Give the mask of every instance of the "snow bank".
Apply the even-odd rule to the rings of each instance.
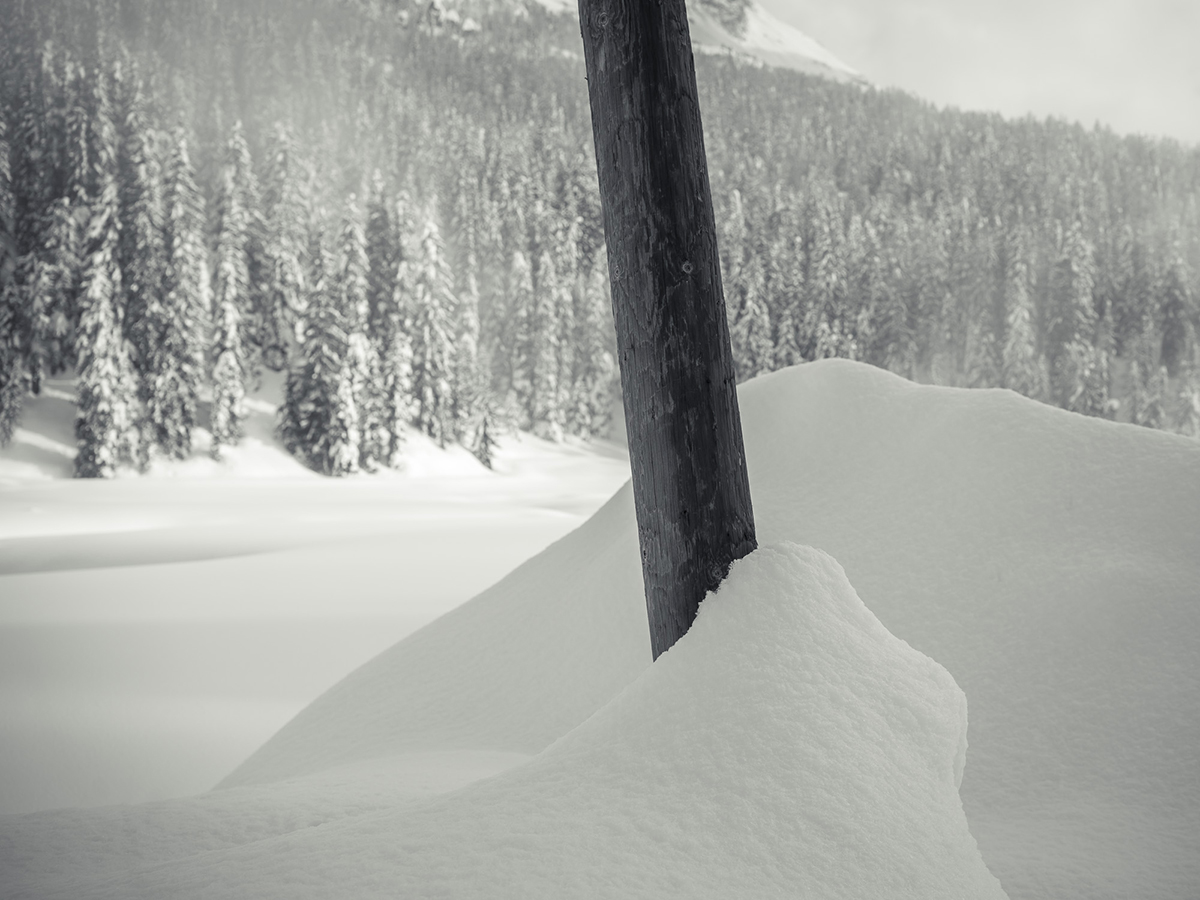
[[[839,560],[866,605],[892,633],[944,665],[971,700],[971,752],[961,788],[963,806],[986,863],[1012,898],[1195,898],[1200,868],[1200,577],[1200,444],[1176,436],[1076,416],[1005,392],[923,387],[861,364],[827,360],[776,373],[741,386],[740,401],[760,544],[791,542],[819,547]],[[239,787],[213,797],[293,790],[283,783],[428,752],[539,754],[643,676],[650,663],[631,498],[627,486],[588,522],[479,596],[371,661],[300,714],[226,781]],[[467,792],[497,816],[532,772],[553,772],[559,750]],[[448,796],[419,813],[453,833]],[[512,860],[529,859],[531,845],[516,831],[507,838]],[[20,820],[0,821],[0,851],[23,826]],[[726,793],[722,816],[740,817],[742,802]],[[636,826],[616,816],[602,820],[614,835]],[[337,835],[348,824],[314,829],[306,841]],[[680,805],[681,819],[699,814]]]
[[[998,390],[975,391],[919,386],[865,365],[833,360],[772,373],[740,387],[741,408],[760,543],[792,541],[822,548],[841,562],[866,604],[892,632],[947,667],[972,702],[972,755],[961,792],[967,815],[988,864],[1013,897],[1194,897],[1200,870],[1200,653],[1200,445],[1174,435],[1084,418]],[[534,753],[583,720],[650,664],[631,498],[626,486],[595,518],[477,598],[376,659],[301,714],[229,778],[229,784],[269,781],[402,749],[485,748]]]
[[[957,793],[966,747],[966,699],[943,668],[888,633],[857,597],[838,564],[821,552],[789,544],[761,549],[735,565],[723,587],[703,603],[695,626],[678,644],[597,713],[524,766],[421,805],[379,811],[94,884],[63,886],[64,897],[222,897],[589,897],[706,898],[799,896],[829,898],[1004,898],[970,836]]]

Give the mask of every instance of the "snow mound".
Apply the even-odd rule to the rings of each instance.
[[[890,631],[945,666],[972,701],[972,756],[961,790],[966,812],[985,859],[1014,898],[1194,897],[1200,870],[1200,653],[1200,444],[1174,435],[1077,416],[1000,390],[972,391],[915,385],[863,364],[832,360],[772,373],[739,388],[747,455],[760,544],[788,541],[819,547],[840,561],[866,604]],[[369,663],[298,716],[228,779],[228,785],[271,781],[399,751],[447,748],[535,753],[589,717],[650,663],[631,497],[627,485],[593,519],[481,595]]]
[[[303,775],[329,767],[399,752],[440,749],[495,750],[535,754],[584,720],[636,677],[651,661],[636,535],[630,527],[632,511],[627,485],[586,523],[470,601],[448,613],[357,670],[312,703],[223,782],[224,787]]]
[[[92,885],[71,885],[70,896],[135,898],[209,896],[302,897],[591,897],[706,898],[806,896],[828,898],[1004,898],[1004,893],[983,864],[956,794],[966,749],[966,699],[944,669],[888,632],[857,597],[839,566],[823,552],[783,543],[738,561],[719,591],[705,600],[692,631],[607,705],[524,766],[420,805],[374,812]]]

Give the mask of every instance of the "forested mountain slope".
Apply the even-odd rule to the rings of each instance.
[[[246,385],[264,365],[289,371],[279,430],[289,448],[316,470],[336,474],[400,462],[407,427],[472,446],[485,462],[490,433],[514,425],[550,435],[604,431],[615,394],[615,356],[577,21],[534,4],[425,5],[377,0],[117,0],[8,0],[0,101],[0,273],[0,439],[12,433],[24,395],[48,373],[73,369],[79,374],[78,475],[104,475],[157,454],[187,456],[194,427],[210,427],[216,451],[239,438]],[[1008,388],[1080,412],[1199,434],[1200,149],[1072,125],[935,109],[909,96],[698,53],[697,61],[730,322],[740,377],[828,355],[860,359],[922,381]],[[212,395],[212,422],[198,422],[199,397]]]

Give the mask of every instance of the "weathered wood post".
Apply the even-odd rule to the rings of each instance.
[[[668,649],[691,626],[700,600],[723,580],[731,563],[757,547],[721,280],[714,221],[685,0],[578,0],[602,203],[653,658]]]

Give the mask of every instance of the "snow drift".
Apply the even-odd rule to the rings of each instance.
[[[734,565],[721,590],[704,601],[693,630],[615,698],[533,760],[502,775],[418,806],[402,806],[141,872],[63,889],[63,896],[136,898],[205,896],[308,897],[586,897],[706,898],[807,896],[829,898],[1004,898],[970,836],[957,792],[966,752],[966,699],[945,670],[889,633],[858,599],[839,566],[820,551],[785,544],[762,549]]]
[[[1005,392],[923,387],[861,364],[828,360],[774,373],[740,387],[741,408],[760,544],[811,544],[838,559],[865,604],[890,632],[946,667],[971,701],[971,750],[961,786],[962,805],[985,862],[1012,898],[1195,898],[1200,873],[1200,653],[1200,445],[1177,436],[1080,417]],[[687,653],[671,651],[651,670],[631,498],[626,487],[588,522],[488,590],[368,663],[311,705],[230,776],[223,791],[144,812],[114,809],[0,821],[0,872],[22,872],[22,885],[61,885],[63,894],[86,897],[103,872],[175,858],[169,867],[103,889],[124,896],[139,883],[182,887],[212,877],[225,893],[248,894],[216,871],[216,859],[249,877],[286,859],[319,880],[295,846],[317,855],[323,842],[353,841],[365,854],[398,853],[400,836],[425,848],[409,817],[442,834],[486,838],[511,801],[556,835],[508,830],[504,866],[524,866],[544,847],[568,848],[586,832],[563,823],[614,784],[599,761],[633,752],[602,729],[658,690],[671,697],[691,697],[667,675]],[[822,754],[797,771],[782,742],[796,739],[773,727],[745,753],[754,764],[738,782],[718,779],[740,747],[718,742],[711,767],[688,757],[710,794],[665,767],[656,771],[680,791],[673,823],[774,816],[784,799],[762,792],[757,777],[821,777],[841,763]],[[510,772],[436,800],[410,798],[410,761],[432,755],[472,760],[479,775],[515,764]],[[939,809],[953,872],[973,872],[939,773],[929,770],[925,810]],[[169,813],[180,839],[149,854],[121,842],[131,820]],[[694,831],[649,820],[668,858],[732,858],[731,848],[690,844]],[[919,734],[929,739],[926,760],[943,759],[948,732],[919,720],[902,738],[881,719],[879,739],[903,756]],[[621,796],[620,815],[595,815],[611,849],[624,848],[637,796]],[[842,834],[848,843],[875,822],[852,804],[846,817],[827,817],[823,834]],[[765,870],[787,855],[787,840],[760,850],[738,843]],[[245,828],[245,810],[254,805],[287,810],[259,829]],[[758,659],[744,656],[736,676],[747,691],[769,690],[754,680]],[[847,694],[827,708],[853,718],[866,707]],[[295,813],[316,786],[326,799],[312,817]],[[202,811],[216,819],[202,842],[187,836]],[[755,716],[764,709],[742,698],[720,714]],[[727,628],[716,603],[705,602],[706,629]],[[878,793],[879,810],[887,809],[905,782]],[[382,786],[371,803],[361,801],[368,776]],[[412,869],[449,885],[454,872]],[[92,854],[86,870],[71,861],[83,846]],[[223,847],[212,863],[184,857]],[[564,872],[546,864],[546,886]],[[726,896],[753,895],[723,882]],[[699,717],[676,727],[698,729]]]
[[[760,543],[792,541],[825,549],[841,563],[866,604],[892,632],[947,667],[971,700],[973,750],[961,793],[968,817],[987,862],[1013,897],[1193,897],[1200,870],[1200,674],[1200,445],[1177,436],[1081,417],[1000,390],[972,391],[916,385],[866,365],[832,360],[773,373],[743,385],[739,393]],[[593,519],[484,593],[363,667],[301,714],[227,780],[228,785],[269,781],[402,750],[444,747],[536,753],[596,710],[650,663],[631,498],[627,486]]]

